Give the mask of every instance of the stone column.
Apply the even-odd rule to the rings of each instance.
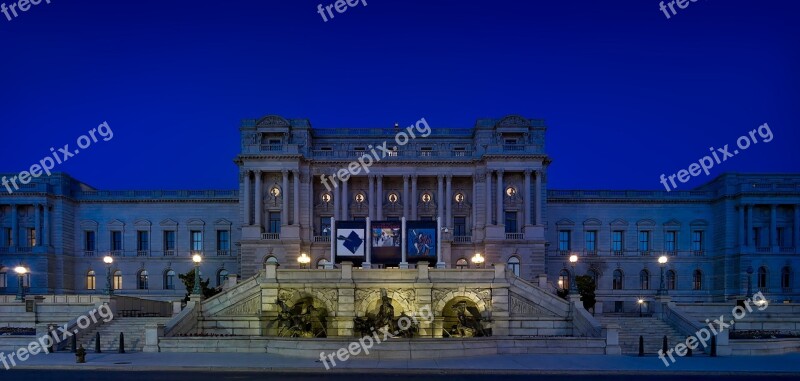
[[[340,190],[338,186],[334,186],[332,189],[332,195],[334,203],[334,208],[333,215],[334,213],[334,218],[338,220],[340,219]],[[333,228],[333,226],[330,227]]]
[[[350,220],[349,213],[349,206],[350,198],[348,189],[349,177],[346,181],[342,181],[342,189],[341,191],[342,195],[341,205],[342,209],[341,218],[343,220]]]
[[[50,226],[49,207],[48,203],[44,203],[44,226],[42,234],[42,242],[45,247],[49,247],[50,243]]]
[[[263,206],[263,198],[262,179],[263,173],[259,170],[254,171],[255,177],[255,195],[254,199],[255,205],[255,218],[254,218],[256,226],[262,226]]]
[[[522,195],[524,203],[524,210],[523,217],[524,221],[523,226],[530,225],[531,193],[530,195],[531,181],[531,170],[527,168],[524,172],[524,191]]]
[[[411,175],[411,196],[409,202],[411,210],[411,220],[417,220],[418,206],[417,182],[417,175]]]
[[[770,204],[770,241],[772,248],[772,252],[778,252],[777,229],[777,204]]]
[[[503,170],[498,170],[497,173],[496,206],[496,217],[498,226],[503,224],[503,191],[504,193],[503,184]]]
[[[535,174],[536,178],[534,191],[535,193],[534,197],[535,209],[535,218],[534,225],[543,225],[542,216],[542,210],[543,204],[541,199],[542,195],[542,185],[541,183],[542,171],[537,171]]]
[[[288,194],[288,170],[284,169],[282,172],[282,190],[281,194],[282,198],[281,223],[282,226],[288,225],[288,199],[289,201]]]
[[[445,194],[446,198],[446,220],[443,226],[448,228],[452,227],[452,202],[453,198],[452,185],[452,175],[447,174],[446,179],[446,190]]]
[[[493,210],[492,212],[492,171],[488,169],[486,173],[485,186],[485,193],[486,201],[485,199],[486,211],[486,221],[485,226],[492,225]]]
[[[374,187],[375,183],[374,175],[369,175],[368,178],[368,217],[371,219],[375,217],[374,212],[375,196]]]
[[[745,204],[740,204],[738,210],[739,217],[738,242],[741,248],[746,247],[745,236]]]
[[[244,224],[247,226],[251,225],[250,212],[250,171],[245,169],[244,174],[243,205],[244,209]]]
[[[33,207],[34,209],[34,246],[41,246],[40,239],[41,227],[40,210],[40,204],[34,203]]]
[[[11,204],[11,232],[12,236],[11,241],[11,246],[18,246],[18,236],[19,238],[18,229],[18,213],[16,204]]]
[[[472,204],[472,208],[470,222],[471,227],[470,231],[470,235],[474,235],[472,233],[477,225],[477,205],[476,201],[477,187],[478,178],[477,174],[473,174],[472,179],[472,192],[469,199]]]
[[[755,233],[753,230],[753,210],[755,206],[754,204],[747,204],[747,225],[746,229],[747,229],[746,233],[747,239],[747,247],[751,246],[755,244],[755,240],[753,236]]]
[[[403,215],[404,217],[408,215],[408,188],[409,176],[404,174],[403,179],[403,188],[402,192],[403,202]]]
[[[383,176],[382,174],[377,176],[377,197],[376,199],[377,217],[378,220],[383,220]]]
[[[293,181],[293,219],[292,224],[298,226],[300,225],[300,177],[300,171],[295,169],[292,173]]]
[[[437,217],[441,219],[444,218],[444,203],[447,197],[444,193],[443,182],[444,178],[443,175],[438,175],[437,178],[438,183],[437,186]]]
[[[799,241],[800,237],[800,204],[794,204],[794,221],[793,225],[794,229],[793,244],[796,253],[800,249],[800,245]]]

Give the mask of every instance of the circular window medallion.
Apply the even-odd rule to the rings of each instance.
[[[390,193],[388,196],[388,201],[391,203],[395,203],[397,202],[399,198],[397,194],[395,193]]]
[[[331,193],[323,193],[321,196],[321,200],[326,203],[328,203],[331,201],[332,197],[330,194]]]
[[[454,198],[457,203],[461,203],[464,201],[465,197],[463,193],[457,193]]]
[[[506,190],[506,192],[507,196],[512,197],[516,194],[516,189],[513,187],[508,187]]]
[[[273,197],[277,197],[280,196],[281,192],[279,188],[277,186],[270,188],[270,193]]]
[[[365,197],[364,194],[360,193],[357,193],[354,198],[357,203],[362,203],[365,201]]]
[[[423,193],[421,198],[423,202],[427,203],[431,201],[432,197],[431,194],[426,192],[427,193]]]

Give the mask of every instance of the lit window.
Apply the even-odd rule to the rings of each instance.
[[[91,270],[89,270],[86,277],[87,290],[95,290],[96,288],[96,280],[95,271]]]
[[[116,290],[120,290],[124,287],[122,287],[123,283],[122,273],[120,270],[116,270],[113,275],[113,289]]]
[[[459,269],[465,269],[469,267],[468,261],[466,259],[462,258],[456,261],[456,268]]]

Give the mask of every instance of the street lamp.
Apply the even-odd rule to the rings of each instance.
[[[664,270],[665,265],[668,261],[668,257],[665,255],[663,255],[658,258],[658,262],[660,267],[660,284],[659,289],[657,293],[659,295],[665,294],[667,293],[665,285]]]
[[[25,275],[28,271],[25,267],[21,266],[17,266],[14,270],[18,276],[18,291],[15,300],[22,301],[24,300],[24,283],[23,279]]]
[[[199,266],[202,261],[202,256],[199,254],[193,254],[192,260],[194,263],[195,276],[194,279],[194,287],[192,293],[196,295],[201,294],[200,279],[199,272]]]
[[[577,290],[575,278],[576,278],[575,266],[576,266],[578,260],[578,256],[575,254],[571,254],[569,258],[569,261],[571,265],[572,270],[572,274],[570,277],[570,293],[574,293]]]
[[[112,277],[111,273],[111,269],[113,261],[113,257],[112,257],[108,255],[104,256],[103,261],[106,264],[107,270],[106,294],[110,296],[113,295]]]
[[[481,267],[485,260],[483,256],[479,253],[475,253],[475,254],[471,259],[471,260],[475,266],[479,268]]]
[[[644,303],[644,299],[640,298],[637,300],[639,311],[639,317],[642,317],[642,308]]]
[[[297,259],[297,260],[300,264],[301,268],[306,268],[306,267],[310,262],[311,261],[310,257],[308,257],[306,253],[301,253],[301,254]]]

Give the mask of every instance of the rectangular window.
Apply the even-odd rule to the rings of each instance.
[[[93,231],[85,231],[84,234],[84,250],[92,252],[96,250],[96,241],[95,232]]]
[[[421,147],[420,152],[420,156],[425,156],[427,157],[432,156],[433,149],[431,148],[433,147]]]
[[[122,239],[122,232],[120,231],[111,231],[111,251],[121,251],[123,250]]]
[[[32,228],[27,228],[29,229],[26,229],[27,234],[27,238],[26,236],[28,247],[32,247],[36,246],[36,229]]]
[[[777,242],[779,247],[786,247],[785,230],[785,228],[781,227],[776,228],[777,234]]]
[[[558,234],[558,249],[563,252],[571,250],[571,232],[567,230],[560,230]]]
[[[192,231],[190,232],[191,242],[191,250],[194,251],[203,251],[203,236],[202,231]]]
[[[453,235],[456,236],[465,236],[469,234],[467,234],[466,223],[466,217],[460,216],[456,216],[458,217],[454,217],[453,225],[454,229],[454,231]]]
[[[623,231],[613,231],[612,234],[612,245],[611,250],[616,254],[622,254],[623,250]]]
[[[649,250],[650,236],[650,232],[648,231],[640,231],[639,234],[639,251],[642,252],[648,252]]]
[[[699,252],[703,251],[703,231],[693,231],[692,234],[692,251],[696,253]]]
[[[149,232],[147,231],[137,231],[137,251],[148,251],[150,246],[149,245]]]
[[[175,231],[164,231],[164,250],[165,252],[170,251],[174,251],[175,249]]]
[[[466,156],[466,151],[464,147],[454,147],[453,150],[453,156],[458,157],[462,157]]]
[[[329,236],[331,233],[330,217],[320,217],[320,235],[323,236]]]
[[[517,233],[517,212],[506,212],[505,215],[505,232],[508,233]]]
[[[597,248],[596,245],[597,231],[586,231],[585,234],[585,241],[586,251],[592,253],[596,252]]]
[[[665,251],[669,253],[673,253],[677,251],[676,246],[676,242],[677,232],[675,231],[669,231],[665,232]]]
[[[10,228],[4,228],[5,246],[7,247],[11,247],[12,245],[12,229]]]
[[[269,233],[280,233],[281,223],[281,217],[280,212],[269,212]]]
[[[217,250],[219,251],[226,252],[230,250],[230,235],[229,237],[230,232],[226,230],[217,230]]]

